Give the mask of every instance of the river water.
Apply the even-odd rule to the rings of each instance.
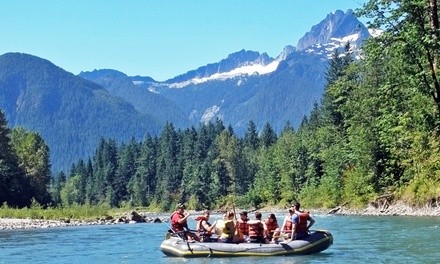
[[[209,259],[208,258],[188,259],[167,257],[158,249],[168,227],[166,223],[124,224],[105,226],[90,226],[24,230],[0,231],[0,263],[161,263],[229,263],[233,264],[242,263],[253,264],[266,263],[371,263],[440,263],[440,217],[359,216],[315,215],[316,223],[313,229],[323,229],[328,230],[334,235],[334,244],[327,250],[315,255],[276,257],[248,257]],[[280,222],[284,215],[278,215]],[[196,225],[191,221],[190,226]]]

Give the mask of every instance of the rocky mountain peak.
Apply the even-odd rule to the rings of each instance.
[[[340,42],[340,46],[349,41],[352,47],[358,47],[363,43],[361,42],[370,36],[367,28],[358,20],[353,11],[350,9],[345,12],[338,10],[334,13],[330,13],[327,17],[318,24],[313,26],[311,30],[304,35],[299,41],[297,45],[297,50],[304,50],[321,45],[326,45],[330,43]]]

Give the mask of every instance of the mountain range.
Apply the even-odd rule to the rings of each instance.
[[[371,36],[367,28],[356,18],[351,10],[345,12],[337,10],[315,26],[300,39],[296,46],[287,45],[276,58],[255,51],[243,50],[231,54],[221,61],[209,64],[162,82],[143,76],[129,76],[112,68],[81,72],[78,76],[68,72],[46,60],[32,55],[17,53],[8,53],[0,56],[0,108],[4,110],[10,126],[22,126],[40,133],[50,146],[53,171],[64,170],[81,158],[86,159],[93,153],[101,137],[114,139],[121,142],[134,138],[140,140],[147,134],[158,134],[162,126],[168,122],[181,129],[220,118],[238,134],[243,135],[251,119],[259,130],[268,122],[277,133],[288,124],[297,128],[301,121],[321,99],[325,84],[325,74],[329,59],[336,49],[341,49],[349,41],[354,50],[360,48],[364,40]]]

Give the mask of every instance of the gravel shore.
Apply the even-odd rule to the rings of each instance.
[[[34,219],[4,218],[0,218],[0,230],[30,229],[43,228],[53,228],[75,226],[102,225],[130,224],[139,223],[141,222],[128,219],[124,217],[120,217],[118,218],[111,218],[92,220],[73,220],[69,219],[65,220],[46,220]],[[168,217],[150,216],[143,218],[142,222],[150,222],[159,223],[168,221]]]
[[[436,217],[440,217],[440,207],[431,207],[415,208],[399,202],[398,203],[390,205],[385,208],[378,208],[374,206],[369,206],[364,209],[353,210],[343,206],[334,208],[330,210],[317,209],[309,210],[314,214],[356,215],[381,216],[395,216]],[[0,230],[30,229],[41,228],[53,228],[73,226],[98,225],[103,225],[126,224],[136,223],[136,221],[118,218],[102,219],[90,221],[80,220],[50,220],[30,219],[0,218]],[[163,214],[151,215],[151,212],[148,217],[144,217],[145,222],[168,222],[169,218]],[[274,210],[267,210],[267,208],[260,211],[265,212],[274,212]],[[283,212],[284,210],[280,209],[275,211]],[[197,212],[192,212],[192,215],[197,215]]]

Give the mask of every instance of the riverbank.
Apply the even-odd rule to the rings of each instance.
[[[108,216],[107,217],[93,220],[78,220],[70,219],[52,220],[32,219],[28,218],[24,219],[16,218],[0,218],[0,230],[28,229],[43,228],[53,228],[73,226],[98,225],[133,224],[133,223],[152,222],[159,223],[164,222],[168,222],[169,218],[163,214],[159,214],[147,212],[142,212],[138,213],[131,211],[125,215],[116,217]],[[420,208],[412,207],[400,202],[383,207],[378,207],[370,204],[367,208],[361,209],[353,209],[343,206],[337,207],[330,210],[320,209],[316,209],[310,210],[312,214],[354,215],[377,216],[402,216],[425,217],[440,217],[440,207],[434,206]],[[269,213],[284,212],[285,210],[277,208],[262,208],[260,211],[264,213]],[[200,212],[190,212],[195,217]],[[237,212],[242,211],[238,209]]]
[[[94,220],[80,220],[70,219],[52,220],[34,219],[28,218],[24,219],[16,218],[0,218],[0,230],[32,229],[41,228],[54,228],[74,226],[104,225],[129,224],[142,223],[146,223],[151,222],[156,223],[169,222],[168,217],[165,217],[148,213],[150,214],[139,214],[133,211],[132,211],[121,217],[115,217],[107,216],[107,217]]]
[[[334,210],[333,214],[342,215],[358,215],[381,216],[410,216],[421,217],[425,216],[430,217],[440,217],[440,207],[438,206],[412,207],[408,205],[401,202],[397,202],[397,203],[379,207],[371,204],[366,208],[362,209],[353,209],[347,208],[343,206],[327,211],[327,213],[331,213],[332,210]]]

